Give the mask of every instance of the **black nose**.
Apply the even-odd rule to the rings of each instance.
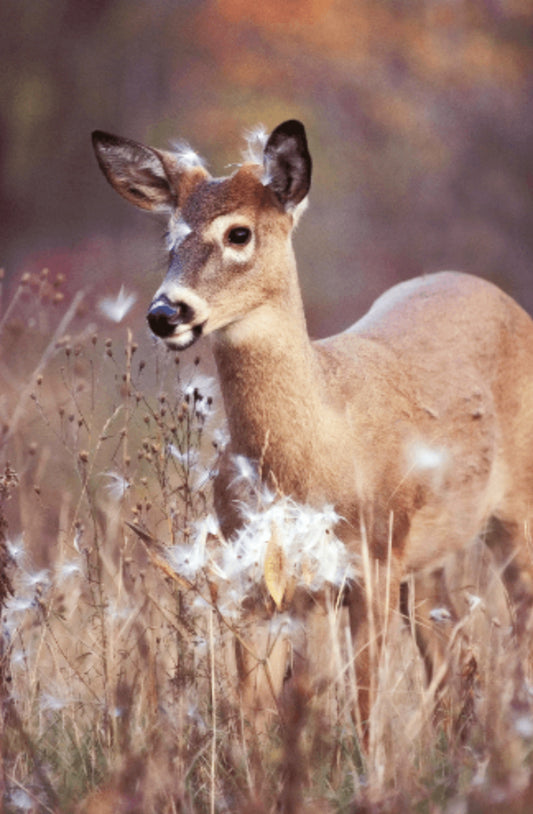
[[[180,314],[178,309],[173,307],[167,300],[157,300],[150,308],[147,317],[150,327],[154,334],[162,338],[166,338],[173,333],[175,328],[180,322]]]
[[[163,296],[155,300],[150,307],[147,316],[148,323],[153,333],[162,338],[166,338],[172,335],[177,325],[192,322],[193,312],[192,308],[183,303],[172,305],[167,297]]]

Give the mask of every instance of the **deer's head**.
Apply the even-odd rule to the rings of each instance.
[[[280,125],[263,141],[261,154],[243,164],[229,177],[213,178],[190,147],[166,152],[98,131],[93,134],[93,143],[100,166],[108,181],[123,197],[140,208],[166,214],[169,223],[167,235],[169,254],[169,270],[149,307],[148,320],[152,331],[174,349],[183,350],[202,335],[220,331],[242,320],[252,312],[288,296],[287,262],[292,256],[290,234],[302,208],[310,186],[311,164],[304,127],[299,121],[291,120]]]

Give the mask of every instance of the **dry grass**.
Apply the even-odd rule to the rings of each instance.
[[[398,616],[389,627],[379,663],[375,663],[376,693],[368,754],[360,750],[360,723],[352,715],[356,691],[352,647],[342,606],[321,589],[322,603],[296,601],[295,579],[313,586],[321,560],[309,543],[307,564],[296,576],[283,561],[281,540],[267,550],[267,565],[259,559],[240,570],[205,519],[211,512],[210,486],[221,433],[216,394],[193,360],[187,364],[154,347],[138,348],[130,331],[118,324],[105,333],[80,312],[82,301],[62,297],[62,282],[47,274],[25,279],[11,297],[1,321],[0,547],[2,622],[0,688],[3,711],[1,780],[7,812],[158,812],[421,812],[451,814],[530,811],[533,807],[530,654],[519,652],[512,637],[506,602],[497,574],[479,546],[448,566],[456,604],[464,616],[451,633],[445,692],[439,691],[439,675],[428,689],[410,627]],[[238,691],[235,643],[238,639],[252,666],[266,710],[253,712]],[[321,520],[269,496],[264,510],[276,510],[276,537],[289,533],[278,512],[287,510],[306,540]],[[278,655],[291,652],[294,665],[305,645],[310,657],[277,705],[269,689],[282,681]],[[250,539],[265,533],[258,527]]]

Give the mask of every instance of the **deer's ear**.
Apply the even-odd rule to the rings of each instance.
[[[136,142],[99,131],[94,131],[92,135],[93,145],[100,168],[113,188],[127,200],[142,209],[161,212],[167,212],[176,206],[176,197],[171,187],[161,154],[157,151]]]
[[[290,120],[279,125],[270,135],[264,150],[264,163],[266,175],[265,184],[269,186],[286,209],[293,208],[304,199],[310,189],[312,166],[312,161],[308,148],[305,130],[300,121]]]

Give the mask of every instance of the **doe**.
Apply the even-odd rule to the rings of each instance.
[[[509,297],[492,284],[462,273],[442,272],[401,283],[379,298],[367,314],[347,331],[320,341],[309,340],[290,235],[306,205],[312,166],[304,126],[296,120],[284,122],[262,141],[260,154],[242,164],[229,177],[213,178],[192,150],[162,151],[98,131],[92,137],[100,167],[113,187],[135,206],[168,215],[169,271],[147,312],[151,330],[173,349],[181,350],[209,334],[217,366],[231,438],[215,486],[216,507],[223,533],[230,537],[242,522],[232,495],[232,456],[242,455],[258,464],[263,481],[299,501],[317,507],[332,504],[341,519],[337,533],[353,551],[361,551],[364,536],[373,565],[388,563],[389,609],[397,610],[403,581],[430,570],[437,574],[444,558],[481,536],[495,555],[513,604],[516,632],[524,638],[533,601],[533,567],[528,547],[533,510],[533,320]],[[360,713],[366,721],[371,701],[368,690],[369,596],[361,585],[353,585],[348,596],[350,624],[357,641]],[[430,646],[421,623],[417,632],[428,662]],[[384,618],[381,602],[375,618]]]

